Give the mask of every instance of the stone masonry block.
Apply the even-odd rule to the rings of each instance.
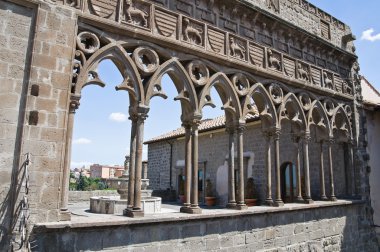
[[[37,67],[40,67],[53,70],[56,68],[56,58],[54,57],[44,55],[40,54],[35,54],[34,56],[33,65]]]

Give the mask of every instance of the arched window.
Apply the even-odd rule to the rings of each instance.
[[[294,202],[296,190],[296,169],[295,165],[291,162],[287,162],[281,165],[281,180],[282,196],[281,194],[282,199],[285,203],[289,203]]]

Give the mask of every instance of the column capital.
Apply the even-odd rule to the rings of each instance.
[[[238,134],[240,134],[244,132],[246,128],[246,124],[244,123],[240,123],[235,126],[235,127]]]
[[[306,143],[310,143],[311,139],[311,137],[310,132],[305,132],[303,136],[303,138]]]
[[[198,130],[199,127],[201,123],[201,120],[199,119],[194,119],[190,122],[191,126],[191,127],[193,131]]]
[[[326,139],[327,144],[331,146],[332,145],[335,143],[335,139],[333,137],[329,137],[327,141]]]
[[[279,140],[281,133],[281,129],[278,128],[274,129],[271,133],[272,137],[273,135],[274,140]]]
[[[82,97],[74,94],[72,94],[70,98],[69,111],[69,113],[75,114],[77,109],[78,109],[80,104],[80,98]]]

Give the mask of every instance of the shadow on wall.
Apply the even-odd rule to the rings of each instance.
[[[28,203],[24,196],[21,200],[20,195],[22,189],[23,189],[22,193],[27,196],[28,190],[29,177],[27,170],[27,166],[29,163],[29,158],[27,157],[19,169],[13,169],[10,187],[2,203],[0,210],[0,218],[1,222],[0,227],[0,251],[7,251],[13,247],[13,249],[18,249],[24,246],[25,236],[21,236],[26,233],[26,223],[28,218],[25,214],[28,208]]]

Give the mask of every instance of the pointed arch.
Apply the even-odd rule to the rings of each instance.
[[[226,113],[226,122],[238,121],[243,119],[245,122],[245,118],[242,117],[242,115],[239,98],[231,82],[227,76],[223,73],[220,72],[213,75],[209,80],[202,90],[199,97],[199,109],[200,115],[204,106],[214,106],[210,96],[211,88],[215,86],[215,88],[223,104],[223,108]]]
[[[251,87],[247,95],[242,102],[242,115],[244,119],[249,113],[254,115],[258,113],[262,122],[263,129],[277,128],[278,124],[278,119],[275,107],[271,98],[269,94],[265,88],[261,83],[257,83]],[[255,107],[252,106],[251,99],[253,99]]]
[[[310,109],[307,115],[307,126],[306,130],[310,132],[310,129],[312,125],[324,127],[326,131],[328,137],[331,136],[331,131],[330,122],[326,111],[324,107],[319,100],[314,100],[310,106]],[[317,122],[314,118],[317,112],[320,120]],[[323,118],[323,123],[322,121]]]
[[[86,62],[83,66],[79,75],[77,83],[75,87],[75,94],[80,95],[81,91],[84,87],[88,85],[93,84],[101,86],[106,86],[97,76],[96,69],[100,62],[107,59],[111,60],[116,66],[120,72],[124,80],[123,80],[122,84],[116,87],[116,90],[124,90],[128,91],[130,97],[130,101],[131,105],[137,105],[139,101],[144,100],[144,95],[142,81],[139,73],[133,61],[123,47],[116,43],[112,43],[100,49],[93,54]],[[91,75],[92,79],[88,79]]]
[[[167,97],[162,88],[162,84],[161,82],[163,75],[168,74],[172,80],[178,92],[178,96],[174,99],[181,101],[182,113],[183,116],[189,115],[193,115],[198,109],[198,102],[196,92],[191,79],[186,70],[179,61],[175,58],[174,58],[167,61],[160,66],[149,80],[145,88],[145,97],[144,104],[149,107],[150,101],[153,97],[158,96],[166,99]]]
[[[295,126],[296,124],[299,128],[300,132],[302,132],[302,130],[306,131],[306,127],[307,123],[305,114],[304,113],[303,109],[299,101],[296,96],[292,93],[288,93],[283,99],[283,101],[281,105],[278,110],[279,127],[280,126],[283,119],[287,119],[291,121]]]
[[[347,141],[353,140],[351,124],[346,112],[342,106],[338,106],[334,111],[331,121],[331,131],[335,136],[338,140]]]

